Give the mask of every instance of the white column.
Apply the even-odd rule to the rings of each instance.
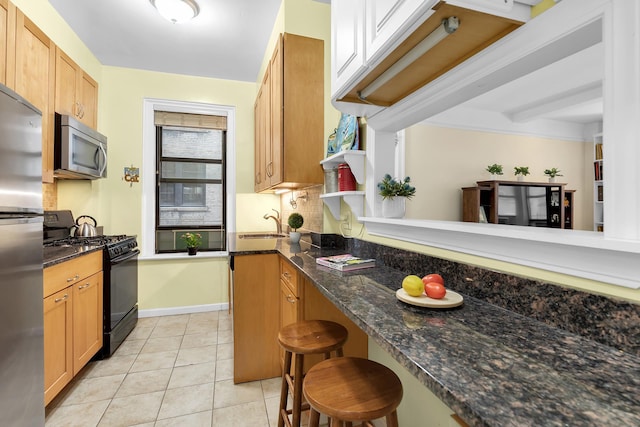
[[[636,0],[612,0],[605,12],[603,21],[604,65],[604,117],[603,121],[604,139],[604,230],[606,238],[640,240],[640,174],[638,170],[640,166],[640,3]]]
[[[396,172],[396,152],[397,136],[396,132],[380,131],[376,131],[367,125],[366,144],[367,145],[366,152],[366,176],[365,193],[366,203],[365,216],[372,217],[376,216],[381,217],[382,213],[381,203],[382,199],[377,190],[377,184],[387,172],[392,175]],[[400,159],[404,163],[404,158]]]

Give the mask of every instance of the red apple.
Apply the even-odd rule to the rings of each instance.
[[[428,274],[422,278],[422,283],[426,284],[430,282],[435,282],[444,285],[444,281],[441,275],[437,274]]]
[[[443,299],[446,294],[446,290],[443,284],[436,282],[427,282],[424,286],[425,292],[428,297],[435,299]]]

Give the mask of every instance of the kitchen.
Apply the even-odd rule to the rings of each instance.
[[[60,182],[57,187],[57,204],[46,207],[70,209],[75,213],[89,213],[96,217],[108,233],[144,235],[141,214],[142,186],[130,185],[120,179],[121,167],[143,164],[142,152],[116,149],[119,144],[126,146],[129,141],[138,140],[143,135],[140,102],[144,97],[206,101],[211,103],[236,106],[236,140],[240,148],[236,153],[236,231],[250,231],[271,230],[273,224],[262,219],[262,215],[274,208],[282,211],[280,198],[268,195],[253,194],[252,166],[253,125],[253,105],[257,84],[237,81],[220,81],[198,77],[157,74],[145,71],[102,66],[70,32],[47,2],[16,2],[46,33],[67,50],[76,54],[73,59],[100,82],[99,107],[99,129],[110,137],[110,179],[88,182]],[[186,261],[180,259],[152,260],[143,257],[140,262],[140,309],[156,314],[178,314],[181,307],[223,308],[227,300],[227,258],[199,258]],[[616,296],[633,301],[638,301],[637,291],[587,279],[576,279],[572,276],[504,262],[488,261],[445,252],[444,257],[483,265],[488,264],[499,270]],[[328,40],[328,8],[323,4],[286,2],[287,14],[291,13],[298,18],[283,18],[281,31],[305,34]],[[337,124],[338,113],[327,105],[325,111],[325,137]],[[323,229],[318,231],[339,232],[342,224],[324,211]],[[393,244],[423,253],[441,254],[440,250],[435,250],[418,245],[397,241]],[[183,281],[185,275],[201,278],[214,286],[203,286],[196,280]],[[330,58],[329,43],[325,41],[325,58]],[[325,16],[325,26],[317,22],[317,16]],[[283,196],[282,206],[288,206],[288,196]],[[214,94],[203,100],[203,92]],[[377,237],[367,236],[371,241],[378,241]],[[330,64],[325,60],[326,75]]]

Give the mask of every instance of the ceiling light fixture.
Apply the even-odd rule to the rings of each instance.
[[[365,102],[368,96],[369,96],[397,75],[412,63],[447,37],[458,29],[460,23],[457,17],[453,16],[448,18],[443,19],[440,25],[384,72],[366,87],[362,91],[358,92],[358,97]]]
[[[162,17],[173,23],[183,23],[192,19],[198,15],[200,10],[198,4],[193,0],[150,0],[150,2],[158,11]]]

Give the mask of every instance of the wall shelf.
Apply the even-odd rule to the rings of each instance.
[[[343,199],[350,207],[355,216],[358,217],[363,215],[363,211],[364,191],[346,191],[342,192],[338,192],[319,195],[320,197],[329,209],[336,220],[340,220],[340,200]]]
[[[345,150],[332,155],[320,162],[324,170],[337,168],[340,163],[348,163],[353,174],[359,184],[363,184],[365,176],[364,174],[365,170],[365,151],[361,150]]]

